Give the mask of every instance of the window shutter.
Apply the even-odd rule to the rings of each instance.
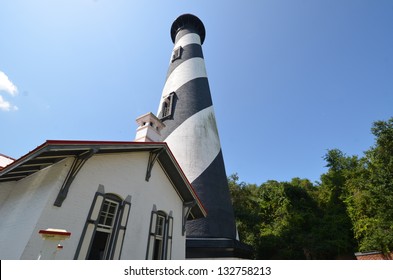
[[[171,62],[173,62],[178,59],[180,59],[182,55],[183,49],[180,45],[178,48],[173,51]]]
[[[123,243],[127,225],[128,221],[129,214],[131,207],[131,196],[127,196],[127,198],[122,202],[118,216],[119,218],[117,225],[117,229],[116,230],[114,229],[115,234],[114,239],[114,245],[112,246],[113,250],[111,253],[111,259],[118,260],[120,259]]]
[[[86,221],[85,226],[80,239],[74,259],[86,259],[89,252],[91,243],[93,239],[94,235],[98,222],[99,215],[101,211],[105,197],[104,185],[99,185],[97,192],[96,192]]]
[[[154,247],[154,243],[156,234],[156,228],[158,213],[156,210],[153,210],[151,214],[150,225],[148,241],[146,259],[148,260],[153,258]]]
[[[172,246],[173,226],[173,217],[171,216],[169,216],[167,222],[167,234],[166,257],[165,259],[171,260]]]

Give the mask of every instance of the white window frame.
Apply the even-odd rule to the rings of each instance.
[[[127,226],[129,214],[131,207],[131,196],[128,196],[124,201],[117,195],[109,193],[105,193],[104,188],[101,184],[95,195],[77,248],[74,259],[88,259],[95,239],[94,239],[96,232],[104,232],[109,234],[103,255],[103,259],[120,259],[125,233]],[[115,208],[112,214],[104,209],[107,202]],[[113,215],[112,220],[110,224],[105,223],[110,215]]]
[[[173,219],[172,214],[168,215],[163,211],[158,211],[154,209],[151,214],[149,235],[147,248],[146,259],[149,260],[157,259],[162,260],[167,259],[165,260],[171,259],[172,249],[173,239],[172,241],[173,231]]]

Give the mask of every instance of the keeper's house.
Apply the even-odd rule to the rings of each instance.
[[[197,219],[207,216],[204,208],[167,145],[161,142],[113,142],[91,141],[56,141],[46,142],[19,159],[10,162],[0,170],[0,259],[36,259],[41,257],[63,259],[185,259],[186,243],[185,224],[187,219]],[[56,241],[56,248],[48,246],[49,235],[54,232],[70,237],[62,241]]]

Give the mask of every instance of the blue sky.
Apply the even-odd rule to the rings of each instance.
[[[285,181],[295,177],[307,178],[315,182],[326,169],[323,157],[327,149],[338,148],[350,155],[360,155],[375,142],[369,130],[374,121],[393,117],[393,1],[331,0],[185,1],[75,0],[0,0],[0,153],[18,158],[49,139],[92,140],[134,140],[136,127],[135,118],[149,111],[156,113],[173,45],[169,33],[172,22],[182,13],[193,13],[205,23],[206,38],[203,48],[212,96],[228,175],[237,172],[241,181],[260,184],[270,179]]]

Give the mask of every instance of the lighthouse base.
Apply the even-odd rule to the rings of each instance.
[[[252,259],[253,251],[251,246],[245,244],[239,241],[234,239],[222,238],[186,238],[186,259]]]

